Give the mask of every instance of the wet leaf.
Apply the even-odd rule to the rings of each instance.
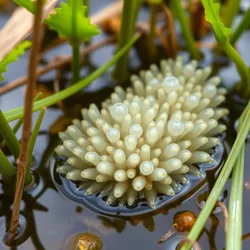
[[[230,34],[231,36],[232,30],[229,28],[228,28],[221,22],[220,17],[220,4],[217,2],[213,0],[202,0],[202,4],[203,4],[205,10],[206,20],[212,24],[215,35],[218,42],[223,43],[224,43],[229,40]]]
[[[25,8],[29,11],[34,14],[35,12],[35,5],[33,1],[31,0],[13,0],[14,2],[20,6]]]
[[[68,39],[71,44],[78,44],[82,41],[87,40],[91,37],[96,35],[100,33],[100,32],[97,26],[90,23],[90,19],[86,17],[87,7],[82,6],[82,0],[68,0],[68,3],[61,3],[61,7],[55,9],[55,13],[49,16],[46,21],[50,28],[58,32],[60,36]],[[73,1],[76,1],[77,8],[73,8]],[[76,24],[74,24],[73,9],[74,9],[74,14],[76,17]]]
[[[31,42],[29,41],[24,41],[15,48],[4,57],[0,62],[0,80],[2,80],[4,79],[2,75],[2,73],[6,72],[8,64],[12,63],[13,62],[18,61],[19,56],[23,55],[25,52],[25,50],[31,46]]]

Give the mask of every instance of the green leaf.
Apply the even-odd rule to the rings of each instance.
[[[14,2],[20,6],[25,8],[33,14],[35,14],[36,10],[36,7],[33,1],[31,0],[13,0]]]
[[[61,37],[67,38],[72,45],[79,45],[83,41],[87,41],[93,36],[100,34],[100,32],[97,26],[90,23],[90,19],[86,17],[87,7],[82,5],[82,0],[68,0],[68,3],[61,3],[61,7],[55,9],[55,13],[50,15],[46,20],[46,22],[50,28],[58,32]]]
[[[18,60],[18,57],[24,54],[25,50],[31,46],[31,42],[26,40],[27,41],[25,41],[21,43],[2,59],[2,61],[0,61],[0,81],[4,79],[2,75],[2,73],[6,72],[7,70],[7,65]]]
[[[214,1],[215,0],[202,0],[202,4],[203,4],[205,10],[206,20],[212,24],[213,28],[216,38],[219,43],[225,43],[229,38],[232,32],[231,28],[227,28],[221,21],[220,16],[220,5],[219,3]]]

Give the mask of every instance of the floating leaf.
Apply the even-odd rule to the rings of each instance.
[[[27,41],[25,41],[21,43],[4,57],[0,63],[0,80],[2,80],[4,79],[2,75],[2,73],[7,71],[7,65],[18,60],[18,57],[24,54],[25,50],[31,46],[31,42],[26,40]]]
[[[14,2],[20,6],[25,8],[32,13],[35,14],[35,10],[36,10],[34,2],[31,0],[13,0]]]
[[[81,41],[87,40],[91,37],[96,35],[100,33],[100,32],[97,26],[90,23],[90,19],[86,17],[87,7],[83,6],[81,0],[68,0],[68,3],[61,3],[61,7],[55,9],[55,13],[49,16],[46,21],[50,28],[58,32],[60,36],[68,39],[71,44],[76,45],[81,43]]]
[[[219,3],[214,1],[215,0],[202,0],[202,4],[203,4],[205,10],[206,20],[212,24],[213,28],[216,38],[219,43],[224,43],[229,40],[229,38],[232,32],[231,28],[227,28],[221,21],[220,16],[220,5]]]

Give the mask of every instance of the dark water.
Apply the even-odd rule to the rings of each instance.
[[[17,242],[18,247],[12,247],[11,249],[25,250],[42,249],[50,250],[63,249],[69,249],[67,243],[69,239],[81,233],[88,232],[98,235],[102,240],[104,250],[124,250],[131,249],[136,250],[140,249],[151,250],[173,250],[180,240],[184,238],[185,234],[176,234],[163,244],[157,244],[157,240],[170,228],[175,213],[188,209],[198,215],[200,211],[198,197],[209,190],[214,181],[213,176],[208,179],[210,185],[206,184],[182,203],[166,207],[153,215],[150,214],[140,218],[135,218],[128,220],[115,218],[98,214],[68,199],[56,190],[51,177],[51,158],[54,146],[58,143],[57,137],[48,134],[48,128],[63,113],[59,109],[49,108],[46,113],[35,148],[35,161],[34,168],[37,174],[38,182],[37,186],[25,193],[21,206],[21,225],[22,235]],[[225,248],[224,221],[222,212],[217,209],[207,222],[206,226],[199,240],[200,245],[202,249],[221,249]],[[103,93],[108,95],[111,90],[112,83],[107,72],[103,78],[95,81],[84,91],[89,93],[77,99],[84,105],[99,100],[101,96],[105,100]],[[250,201],[248,198],[250,194],[250,170],[248,166],[249,153],[246,153],[245,165],[244,188],[243,234],[247,236],[250,232],[250,223],[244,218],[249,218]],[[3,194],[3,188],[0,183],[0,240],[4,236],[6,228],[10,220],[13,198]],[[22,105],[24,88],[22,87],[0,97],[0,109],[7,110]],[[25,74],[27,61],[27,57],[25,55],[19,62],[11,65],[5,79],[8,82]],[[114,46],[108,46],[104,49],[99,50],[91,55],[91,61],[94,66],[102,65],[114,52]],[[234,67],[230,65],[222,68],[219,73],[229,89],[239,78]],[[250,64],[250,53],[247,47],[249,40],[250,32],[246,32],[239,43],[239,50],[243,55],[243,59]],[[110,0],[91,0],[93,12],[107,5]],[[69,46],[63,45],[54,52],[49,54],[48,58],[56,54],[66,54],[71,52]],[[205,65],[214,59],[208,51],[204,50],[205,57],[204,61]],[[228,194],[230,190],[230,180],[224,190],[225,204],[228,204]],[[226,148],[230,148],[230,144],[235,134],[229,130]],[[7,19],[8,15],[0,13],[0,28]],[[44,82],[54,78],[53,72],[41,78]],[[250,249],[250,240],[245,239],[243,243],[243,249]],[[237,109],[231,109],[231,117],[237,118],[238,114]],[[9,249],[6,245],[0,242],[0,249]],[[246,152],[250,152],[249,142],[246,146]],[[101,90],[97,93],[93,94],[95,90]]]

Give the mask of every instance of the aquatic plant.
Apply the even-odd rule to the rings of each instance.
[[[102,104],[103,108],[99,110],[97,106],[92,104],[89,109],[82,109],[83,121],[74,120],[72,125],[68,127],[67,131],[59,134],[64,144],[58,146],[55,150],[59,156],[65,157],[65,164],[57,168],[57,172],[65,174],[68,179],[82,182],[79,188],[87,188],[84,195],[91,195],[104,190],[109,195],[106,203],[111,204],[117,199],[123,198],[130,206],[134,204],[142,191],[151,208],[156,208],[156,198],[159,193],[171,196],[175,195],[173,183],[187,183],[186,173],[201,175],[197,164],[213,161],[211,149],[217,145],[220,141],[216,136],[226,130],[226,126],[218,123],[219,119],[228,113],[227,109],[218,107],[225,99],[226,89],[217,87],[221,80],[217,76],[208,78],[211,72],[211,68],[197,69],[197,60],[184,65],[182,61],[182,57],[178,57],[175,61],[171,59],[161,62],[160,69],[155,65],[151,66],[149,71],[142,71],[139,76],[131,76],[133,88],[129,88],[125,91],[121,87],[117,87],[111,97]]]

